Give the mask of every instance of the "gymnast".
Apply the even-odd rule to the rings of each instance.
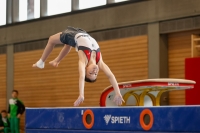
[[[60,62],[70,51],[73,46],[76,50],[78,54],[79,60],[78,62],[79,66],[79,95],[78,99],[74,102],[74,106],[79,106],[84,100],[84,81],[92,83],[96,81],[97,76],[100,68],[104,73],[105,73],[114,89],[115,93],[115,96],[113,102],[115,102],[115,104],[120,106],[124,101],[121,94],[115,77],[109,68],[103,61],[99,46],[95,39],[90,36],[87,32],[82,29],[69,26],[68,25],[67,29],[54,35],[50,36],[47,44],[40,59],[34,64],[33,63],[33,67],[36,67],[42,69],[44,68],[46,59],[47,59],[56,44],[66,44],[60,52],[58,56],[52,61],[49,62],[49,64],[57,68]]]

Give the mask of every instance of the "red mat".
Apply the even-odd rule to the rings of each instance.
[[[186,92],[185,96],[186,95],[185,101],[186,105],[200,105],[200,57],[196,58],[186,58],[185,61],[185,79],[192,80],[196,81],[196,83],[193,89],[191,89],[184,91]]]

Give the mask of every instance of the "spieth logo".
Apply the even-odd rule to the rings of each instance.
[[[106,125],[108,125],[110,121],[112,124],[117,124],[115,123],[119,124],[130,123],[130,116],[116,116],[106,115],[105,114],[104,119],[106,123]]]
[[[106,115],[105,114],[104,119],[106,123],[106,126],[109,122],[111,117],[111,115]]]

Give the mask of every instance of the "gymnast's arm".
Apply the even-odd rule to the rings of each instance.
[[[78,99],[74,102],[74,106],[80,106],[78,105],[84,101],[84,86],[85,80],[84,82],[85,76],[85,65],[86,67],[85,59],[83,57],[83,53],[80,53],[83,51],[79,51],[78,53],[79,57],[79,95]]]
[[[115,91],[116,96],[117,95],[120,95],[121,97],[121,95],[118,84],[114,75],[111,71],[109,67],[103,62],[102,57],[101,58],[98,64],[99,68],[105,73],[113,87]]]
[[[83,96],[84,98],[84,86],[85,80],[84,82],[85,76],[85,66],[86,66],[84,62],[83,61],[79,59],[79,96]]]

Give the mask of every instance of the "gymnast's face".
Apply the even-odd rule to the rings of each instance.
[[[86,77],[93,81],[94,80],[96,79],[99,71],[98,65],[94,64],[90,64],[86,69]]]

